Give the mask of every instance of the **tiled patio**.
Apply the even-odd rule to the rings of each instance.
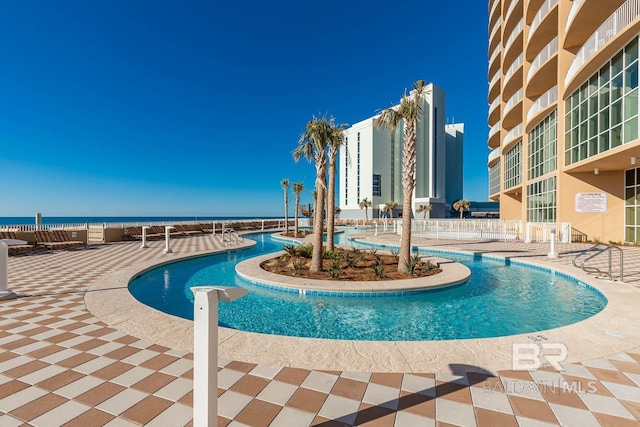
[[[72,251],[47,252],[9,258],[9,283],[20,299],[0,303],[0,426],[122,426],[133,425],[168,426],[192,425],[192,353],[169,348],[120,332],[118,325],[106,326],[85,308],[84,294],[94,281],[115,270],[154,260],[163,261],[175,255],[163,255],[164,242],[151,242],[148,249],[139,249],[139,243],[125,242]],[[566,366],[562,373],[547,369],[530,372],[510,371],[467,373],[452,360],[452,373],[395,373],[318,371],[224,360],[219,361],[219,426],[350,426],[451,426],[549,426],[632,426],[640,423],[640,342],[629,342],[627,351]],[[442,248],[486,251],[496,255],[513,255],[544,260],[549,246],[517,243],[437,242]],[[220,244],[210,236],[196,236],[173,241],[174,254],[221,250]],[[640,283],[640,248],[625,248],[626,282]],[[585,245],[560,245],[560,264],[570,265],[573,253]],[[379,236],[383,240],[395,237]]]

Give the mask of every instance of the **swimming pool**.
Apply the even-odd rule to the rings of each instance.
[[[139,275],[130,282],[129,289],[133,296],[143,303],[167,313],[188,319],[193,319],[193,296],[189,288],[194,286],[219,285],[243,287],[250,291],[247,296],[233,303],[219,305],[219,322],[221,326],[252,332],[291,336],[352,340],[402,341],[483,338],[536,332],[570,324],[590,317],[605,308],[606,299],[597,291],[570,277],[520,265],[506,265],[504,261],[482,259],[450,253],[445,257],[464,264],[471,270],[471,278],[467,283],[449,288],[391,296],[371,298],[304,296],[277,291],[244,282],[235,275],[235,265],[242,260],[281,249],[283,243],[272,240],[269,234],[257,233],[244,236],[258,242],[253,248],[185,260],[161,266]]]

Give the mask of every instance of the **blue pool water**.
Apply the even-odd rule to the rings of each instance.
[[[467,265],[471,271],[471,279],[464,284],[449,288],[394,296],[370,298],[303,296],[268,289],[244,282],[235,275],[235,265],[245,259],[281,249],[282,243],[272,240],[269,234],[256,233],[245,237],[258,241],[257,247],[177,262],[159,267],[142,274],[130,282],[129,288],[134,297],[143,303],[167,313],[188,319],[193,319],[193,296],[189,288],[194,286],[219,285],[243,287],[250,291],[247,296],[232,303],[220,303],[219,308],[219,322],[221,326],[258,333],[318,338],[354,340],[397,340],[401,341],[458,339],[492,337],[524,333],[531,333],[574,323],[594,315],[604,308],[606,300],[601,294],[573,279],[526,266],[506,265],[504,261],[481,259],[455,254],[447,254],[442,256]],[[348,238],[343,234],[339,238],[343,243]]]

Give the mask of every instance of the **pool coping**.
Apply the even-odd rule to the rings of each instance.
[[[262,262],[275,258],[284,254],[284,250],[279,252],[262,255],[245,260],[236,265],[235,270],[242,280],[255,285],[284,292],[296,293],[302,295],[312,295],[366,298],[380,296],[399,295],[453,286],[464,283],[469,279],[471,272],[469,268],[463,265],[444,258],[433,256],[422,256],[442,270],[440,273],[425,277],[400,280],[362,281],[349,281],[310,279],[283,275],[270,272],[261,268]]]
[[[520,264],[549,269],[565,274],[591,286],[603,294],[608,300],[607,306],[599,313],[587,319],[567,326],[534,333],[491,338],[433,341],[348,341],[278,336],[253,333],[219,327],[219,358],[270,365],[331,370],[381,372],[451,372],[451,364],[474,366],[494,372],[512,368],[512,345],[538,343],[541,335],[546,343],[562,343],[568,347],[567,364],[611,355],[637,346],[640,342],[640,311],[635,309],[640,303],[640,289],[624,283],[615,283],[596,279],[579,270],[569,270],[552,258],[545,260],[517,260]],[[208,255],[219,251],[207,251],[193,254],[173,254],[167,259],[144,262],[106,275],[92,284],[85,296],[86,308],[95,316],[108,325],[129,334],[180,350],[193,351],[193,322],[163,313],[139,302],[129,293],[127,285],[131,279],[149,269],[173,261]],[[442,252],[459,253],[474,256],[473,252],[456,249]],[[510,257],[492,255],[491,258],[506,260]],[[109,292],[93,292],[97,290],[104,290]],[[250,246],[246,244],[238,249]]]

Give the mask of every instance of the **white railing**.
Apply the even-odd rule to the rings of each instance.
[[[493,38],[496,32],[500,30],[502,23],[502,19],[500,18],[499,17],[496,23],[495,23],[493,28],[491,32],[489,37],[489,41],[493,40]]]
[[[508,132],[505,136],[503,140],[503,145],[507,145],[508,144],[512,141],[521,136],[523,132],[523,125],[524,124],[520,123]]]
[[[523,98],[523,89],[521,88],[509,99],[506,105],[504,110],[505,114],[512,108],[520,102]]]
[[[489,68],[493,62],[500,53],[501,51],[501,45],[499,42],[494,49],[489,60]]]
[[[497,96],[495,100],[490,104],[489,113],[491,114],[492,111],[498,106],[499,106],[500,102],[500,96]]]
[[[533,104],[529,110],[527,114],[527,121],[529,121],[538,113],[546,108],[550,105],[556,103],[558,99],[558,90],[557,86],[555,86],[540,96]]]
[[[498,132],[499,132],[500,128],[500,122],[498,122],[492,126],[489,132],[489,139]]]
[[[538,69],[552,57],[558,53],[558,39],[556,36],[549,44],[544,47],[534,59],[528,72],[527,78],[527,82],[529,81]]]
[[[505,24],[508,22],[511,15],[516,6],[520,1],[521,0],[512,0],[510,5],[505,16],[505,21],[504,19]]]
[[[489,88],[492,88],[497,81],[499,80],[500,76],[500,70],[498,70],[494,75],[489,84]]]
[[[567,87],[580,68],[591,58],[597,53],[602,46],[612,39],[640,16],[640,0],[627,0],[624,4],[611,15],[593,34],[585,43],[576,55],[565,77],[565,87]]]
[[[496,8],[502,2],[499,0],[493,0],[489,14],[489,17],[493,16],[493,14]]]
[[[567,20],[565,28],[565,32],[567,32],[572,23],[576,16],[578,11],[584,2],[584,0],[573,0],[573,2],[567,17]]]
[[[505,78],[503,82],[504,83],[503,88],[507,83],[512,75],[522,66],[524,57],[522,53],[514,60],[514,61],[509,68],[505,76]]]
[[[518,241],[527,242],[550,242],[553,229],[555,232],[556,243],[571,243],[571,222],[537,223],[511,220],[489,219],[412,219],[412,235],[416,237],[423,237],[435,239],[478,240]]]
[[[508,51],[511,45],[522,31],[524,27],[524,18],[521,18],[521,19],[515,27],[506,42],[504,52]]]
[[[501,147],[499,147],[495,149],[491,151],[492,152],[488,155],[488,159],[487,163],[490,164],[495,160],[500,157],[501,153]]]
[[[530,27],[528,36],[528,40],[530,40],[543,19],[551,10],[557,4],[558,0],[546,0],[540,8],[536,14],[532,22]]]

